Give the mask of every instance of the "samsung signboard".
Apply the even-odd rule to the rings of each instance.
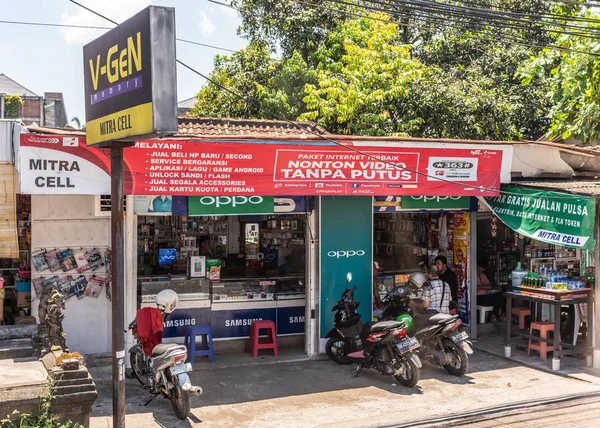
[[[116,140],[127,141],[176,133],[177,127],[176,58],[175,45],[175,8],[150,6],[84,47],[84,72],[87,144],[92,145]]]

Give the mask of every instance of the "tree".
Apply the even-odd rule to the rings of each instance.
[[[251,108],[244,101],[210,83],[199,92],[196,114],[223,116],[314,120],[332,132],[371,135],[409,135],[417,137],[514,140],[539,138],[548,129],[550,102],[544,95],[549,91],[549,79],[540,77],[525,88],[516,74],[522,64],[556,39],[559,35],[548,31],[562,27],[548,26],[548,12],[564,14],[562,10],[549,8],[553,3],[547,0],[486,0],[485,5],[476,6],[473,1],[447,1],[443,4],[460,7],[451,13],[440,12],[440,5],[409,6],[403,2],[344,0],[319,1],[273,0],[232,0],[239,9],[242,21],[239,33],[253,40],[248,50],[257,50],[252,67],[242,60],[246,54],[218,58],[212,78],[222,85],[251,99]],[[485,7],[497,12],[476,13],[476,7]],[[281,59],[273,59],[268,54],[276,50],[281,53]],[[388,12],[373,13],[373,8]],[[520,19],[504,20],[515,16]]]
[[[229,56],[218,55],[215,59],[215,68],[210,76],[211,80],[206,86],[201,89],[197,96],[197,101],[191,111],[191,115],[214,117],[263,118],[261,106],[264,95],[263,89],[276,74],[280,64],[270,57],[266,43],[251,43],[249,46]],[[247,102],[231,93],[243,95]],[[230,92],[223,90],[222,87],[227,88]]]
[[[416,130],[423,119],[415,116],[401,106],[411,97],[410,90],[413,82],[419,78],[425,71],[421,63],[411,58],[409,47],[399,44],[397,39],[398,33],[396,24],[382,22],[389,18],[382,14],[373,14],[371,19],[366,18],[346,21],[330,34],[324,45],[316,52],[315,57],[319,60],[317,85],[307,84],[305,91],[307,95],[304,100],[310,111],[301,115],[299,119],[314,120],[332,132],[346,134],[373,135],[407,135]]]
[[[76,129],[81,129],[81,122],[79,118],[77,117],[73,117],[71,120],[71,122],[75,124]]]
[[[566,139],[572,136],[586,144],[600,142],[600,88],[598,84],[600,73],[600,42],[597,37],[593,38],[569,35],[563,35],[555,42],[566,50],[562,51],[547,50],[532,58],[520,70],[520,75],[523,79],[523,84],[529,86],[536,84],[540,79],[549,81],[548,99],[551,103],[549,137]],[[564,13],[574,17],[590,20],[600,20],[600,14],[593,9],[568,7],[564,5],[560,7]],[[600,22],[588,22],[585,24],[590,31],[599,31]]]
[[[17,118],[21,116],[21,110],[23,107],[24,103],[20,96],[16,95],[9,95],[4,97],[4,114],[6,118]]]

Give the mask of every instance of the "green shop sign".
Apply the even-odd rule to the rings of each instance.
[[[274,211],[274,197],[246,196],[204,196],[200,197],[188,197],[188,215],[193,216],[224,215],[241,215],[264,214],[272,214]]]
[[[470,207],[470,197],[444,196],[404,196],[401,200],[401,206],[403,210],[468,210]]]
[[[495,197],[488,197],[484,199],[498,218],[513,230],[537,240],[568,247],[588,249],[594,247],[593,232],[595,213],[595,198],[547,191],[543,191],[525,188],[501,186],[501,192],[507,192]]]

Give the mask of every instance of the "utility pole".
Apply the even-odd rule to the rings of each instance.
[[[123,179],[123,143],[112,142],[111,149],[111,235],[112,257],[112,268],[111,273],[112,283],[112,376],[113,428],[125,428],[125,360],[124,337],[124,296],[125,272],[124,239]]]

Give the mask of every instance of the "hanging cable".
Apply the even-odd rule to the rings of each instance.
[[[345,145],[335,140],[312,129],[308,123],[306,127],[302,122],[293,121],[278,115],[273,115],[278,119],[289,123],[295,126],[303,127],[306,132],[315,136],[319,139],[327,141],[346,150],[351,151],[367,158],[384,163],[402,171],[407,171],[423,177],[430,178],[460,187],[473,187],[471,183],[465,183],[449,180],[441,177],[433,176],[423,172],[400,166],[392,162],[380,158],[362,151],[352,146]],[[208,82],[248,104],[260,109],[260,106],[255,101],[248,99],[224,86],[185,63],[176,58],[177,63],[203,78]],[[478,186],[479,191],[487,191],[495,193],[518,196],[522,196],[521,194],[497,189]],[[548,199],[572,199],[568,196],[563,197],[557,196],[547,196]],[[89,11],[111,22],[115,22],[94,11]],[[69,0],[71,1],[77,4],[74,0]]]

